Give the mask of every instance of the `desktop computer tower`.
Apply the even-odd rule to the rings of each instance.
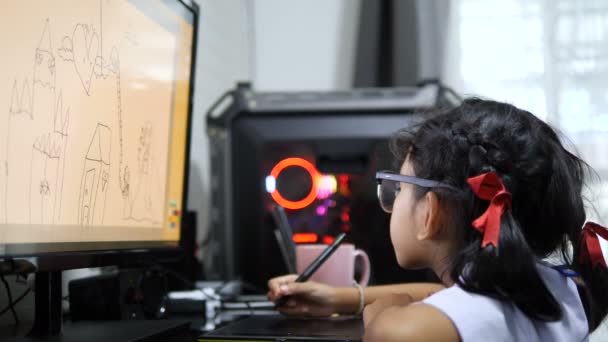
[[[239,84],[235,89],[228,92],[215,103],[207,114],[207,126],[210,144],[211,172],[211,210],[209,238],[205,247],[206,274],[210,278],[230,280],[237,279],[263,290],[269,278],[288,272],[273,233],[275,226],[271,213],[273,206],[279,204],[285,208],[296,243],[329,242],[341,232],[348,232],[346,241],[365,251],[370,257],[372,272],[371,283],[378,284],[409,281],[432,280],[428,271],[405,271],[397,265],[389,234],[389,215],[383,212],[377,203],[375,171],[391,169],[398,170],[388,146],[389,137],[399,129],[418,122],[433,107],[454,105],[442,93],[442,88],[435,85],[405,88],[361,89],[327,92],[254,92],[248,84]]]

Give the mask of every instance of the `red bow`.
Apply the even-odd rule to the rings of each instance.
[[[600,246],[599,240],[597,235],[600,235],[604,239],[608,240],[608,230],[604,227],[592,222],[587,222],[580,233],[581,244],[581,248],[579,256],[579,263],[591,263],[592,267],[593,268],[599,264],[603,265],[606,269],[607,266]]]
[[[497,249],[500,229],[501,217],[504,211],[510,208],[512,196],[507,190],[497,174],[493,172],[489,172],[475,177],[468,178],[467,181],[473,191],[479,198],[490,201],[489,207],[483,214],[472,222],[473,227],[483,234],[483,238],[481,246],[484,247],[491,243]]]

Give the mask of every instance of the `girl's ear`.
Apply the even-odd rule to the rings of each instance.
[[[423,210],[421,220],[422,226],[420,230],[418,230],[417,237],[418,240],[429,240],[435,238],[440,232],[441,227],[440,220],[441,220],[439,199],[436,193],[428,190],[423,199],[419,202],[420,206],[417,210]]]

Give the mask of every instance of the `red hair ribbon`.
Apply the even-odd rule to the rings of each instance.
[[[488,172],[474,177],[468,178],[467,182],[477,197],[490,201],[489,207],[483,214],[472,222],[473,227],[483,234],[483,238],[481,246],[484,247],[491,243],[497,249],[500,229],[501,217],[504,211],[510,208],[512,196],[506,189],[504,185],[496,173],[492,172]]]
[[[603,265],[606,269],[607,266],[601,249],[599,240],[597,235],[601,236],[604,239],[608,240],[608,229],[598,224],[591,222],[587,222],[580,233],[581,244],[581,248],[579,256],[579,263],[591,263],[592,267],[593,268],[599,264]]]

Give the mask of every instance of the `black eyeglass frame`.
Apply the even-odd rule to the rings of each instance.
[[[400,174],[390,171],[380,171],[376,173],[376,179],[379,186],[382,180],[390,180],[392,181],[413,184],[426,188],[444,188],[456,191],[459,191],[459,189],[453,186],[438,181],[421,178],[414,176],[409,176]]]
[[[386,213],[392,213],[392,209],[395,198],[392,198],[391,203],[384,203],[382,187],[382,182],[385,180],[396,182],[400,182],[412,184],[426,188],[443,188],[455,191],[460,191],[455,187],[438,181],[426,179],[414,176],[410,176],[404,175],[390,171],[380,171],[376,173],[377,187],[377,195],[380,206]]]

